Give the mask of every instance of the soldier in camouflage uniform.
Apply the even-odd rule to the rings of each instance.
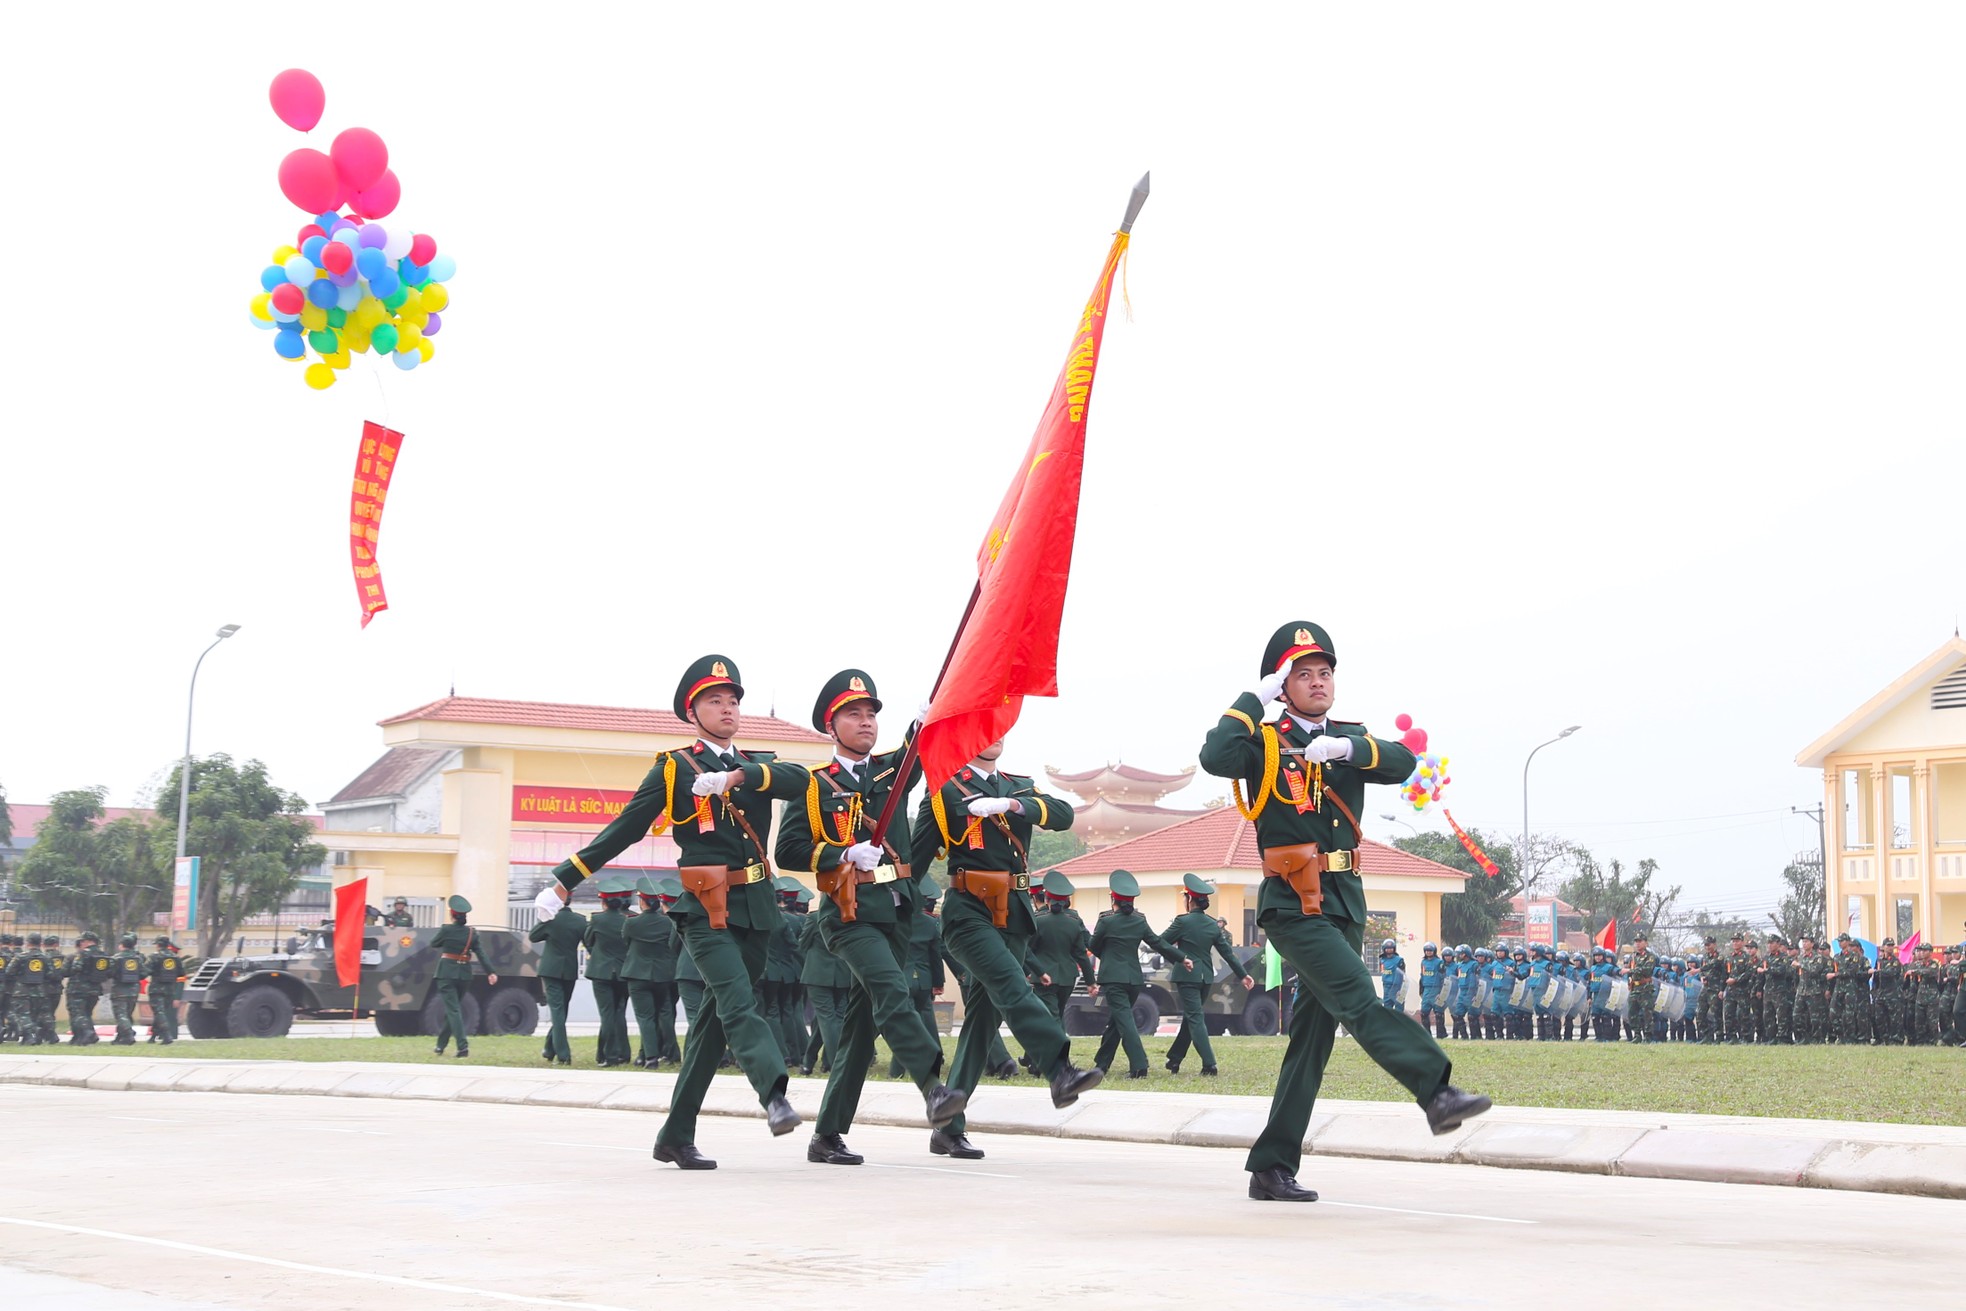
[[[1729,954],[1726,958],[1726,994],[1724,1006],[1724,1024],[1729,1045],[1752,1042],[1752,1026],[1750,1015],[1755,991],[1758,985],[1760,966],[1758,960],[1748,949],[1745,935],[1736,932],[1731,941]]]
[[[1872,976],[1872,1024],[1874,1045],[1897,1045],[1903,1042],[1905,1027],[1905,968],[1899,957],[1895,937],[1886,937],[1880,944]]]
[[[39,997],[47,974],[47,963],[41,948],[41,934],[31,933],[26,936],[24,947],[15,954],[8,966],[7,977],[10,1011],[16,1042],[22,1045],[41,1045],[43,1040],[35,1017],[39,1007]]]
[[[1652,1043],[1653,1011],[1657,998],[1655,974],[1660,962],[1659,957],[1650,951],[1648,937],[1643,931],[1636,935],[1628,972],[1629,982],[1628,996],[1627,1041],[1639,1043]]]
[[[86,931],[77,938],[77,950],[70,963],[67,999],[67,1009],[71,1033],[70,1045],[90,1045],[100,1041],[95,1029],[94,1011],[111,976],[110,956],[99,949],[99,935]]]
[[[1724,1009],[1726,962],[1715,937],[1709,936],[1705,939],[1701,967],[1701,989],[1696,1017],[1696,1040],[1703,1043],[1718,1043],[1724,1039]]]
[[[1938,1042],[1940,1012],[1942,967],[1933,959],[1931,943],[1920,943],[1906,976],[1910,991],[1907,1007],[1906,1041],[1913,1045],[1929,1045]]]
[[[43,935],[43,943],[46,971],[35,1019],[43,1044],[54,1045],[61,1043],[56,1025],[55,1012],[64,990],[69,973],[70,958],[60,951],[60,938],[55,935]]]
[[[1869,988],[1870,966],[1860,946],[1846,933],[1837,938],[1841,945],[1831,976],[1833,983],[1831,1010],[1838,1041],[1842,1043],[1867,1044],[1870,1040]]]
[[[1803,938],[1800,944],[1800,953],[1796,960],[1797,978],[1796,998],[1793,1013],[1795,1042],[1804,1045],[1824,1042],[1831,961],[1827,953],[1817,953],[1813,938]]]
[[[183,974],[182,957],[168,937],[158,936],[152,944],[159,949],[147,959],[145,967],[149,980],[149,997],[152,1013],[150,1041],[168,1045],[176,1041],[178,1029],[177,997]]]
[[[19,949],[13,935],[0,933],[0,1043],[11,1043],[17,1038],[12,1013],[11,986],[8,977],[10,966]]]
[[[1961,1001],[1966,999],[1966,993],[1961,989],[1962,974],[1966,972],[1966,964],[1962,964],[1962,951],[1958,945],[1945,948],[1945,964],[1942,972],[1939,1043],[1943,1046],[1956,1045],[1966,1038],[1962,1033]]]
[[[1771,936],[1768,945],[1768,958],[1765,965],[1762,986],[1764,997],[1764,1042],[1785,1044],[1793,1041],[1791,1026],[1799,973],[1795,959],[1788,955],[1784,940],[1778,936]]]

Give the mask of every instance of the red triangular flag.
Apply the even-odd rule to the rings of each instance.
[[[1607,951],[1614,952],[1618,950],[1617,922],[1615,918],[1607,921],[1594,938],[1595,945]]]

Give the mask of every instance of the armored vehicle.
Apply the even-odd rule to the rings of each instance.
[[[1259,980],[1257,990],[1247,992],[1225,963],[1217,961],[1214,981],[1203,998],[1204,1017],[1211,1035],[1226,1034],[1275,1035],[1279,1030],[1280,1006],[1277,994],[1264,988],[1263,947],[1255,946],[1236,948],[1246,968]],[[1142,1034],[1153,1035],[1163,1015],[1180,1016],[1180,1004],[1169,966],[1157,955],[1142,947],[1144,985],[1133,1007],[1135,1020]],[[1085,993],[1082,983],[1069,1000],[1064,1020],[1068,1033],[1085,1037],[1104,1032],[1108,1008],[1102,995]]]
[[[287,952],[256,956],[216,957],[205,960],[185,984],[186,1024],[193,1038],[284,1037],[296,1015],[330,1018],[373,1016],[377,1031],[386,1036],[435,1035],[443,1024],[443,1004],[433,985],[439,954],[430,944],[437,928],[392,928],[376,925],[363,929],[359,994],[337,982],[331,929],[317,929]],[[510,929],[476,928],[477,937],[499,978],[494,988],[483,973],[476,974],[464,1000],[466,1024],[474,1034],[529,1034],[536,1031],[542,997],[536,945]]]

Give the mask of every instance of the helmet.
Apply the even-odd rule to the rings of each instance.
[[[1555,958],[1558,963],[1564,964],[1568,964],[1571,959],[1570,953],[1566,950],[1558,950],[1555,954]]]
[[[1683,957],[1675,956],[1668,959],[1669,963],[1676,968],[1684,968],[1685,964],[1685,960]]]
[[[1455,949],[1458,954],[1467,954],[1471,953],[1472,949],[1468,943],[1461,943]]]
[[[1458,960],[1465,961],[1472,959],[1473,953],[1471,948],[1465,944],[1461,944],[1455,950],[1455,954]],[[1954,948],[1949,950],[1955,951],[1958,949]]]
[[[1423,951],[1438,951],[1437,944],[1431,941],[1428,941],[1423,944]]]
[[[1511,958],[1522,958],[1526,959],[1527,955],[1524,947],[1520,946],[1515,946],[1511,953]]]
[[[1389,938],[1382,941],[1380,950],[1382,954],[1396,949],[1396,942]]]

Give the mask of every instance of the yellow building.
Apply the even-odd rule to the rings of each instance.
[[[1956,942],[1966,921],[1966,640],[1955,636],[1798,755],[1797,764],[1823,772],[1827,907],[1832,933],[1846,931],[1873,941],[1922,933],[1927,941]]]
[[[367,876],[371,905],[402,895],[422,904],[459,892],[473,902],[479,922],[502,921],[511,893],[541,884],[553,867],[586,843],[626,806],[657,753],[696,741],[695,729],[666,710],[586,706],[451,696],[380,722],[389,751],[322,807],[327,826],[318,839],[328,848],[337,885]],[[772,751],[803,766],[831,760],[832,739],[774,717],[744,715],[735,741],[740,748]],[[650,836],[623,853],[612,867],[673,871],[677,851],[671,838]]]

